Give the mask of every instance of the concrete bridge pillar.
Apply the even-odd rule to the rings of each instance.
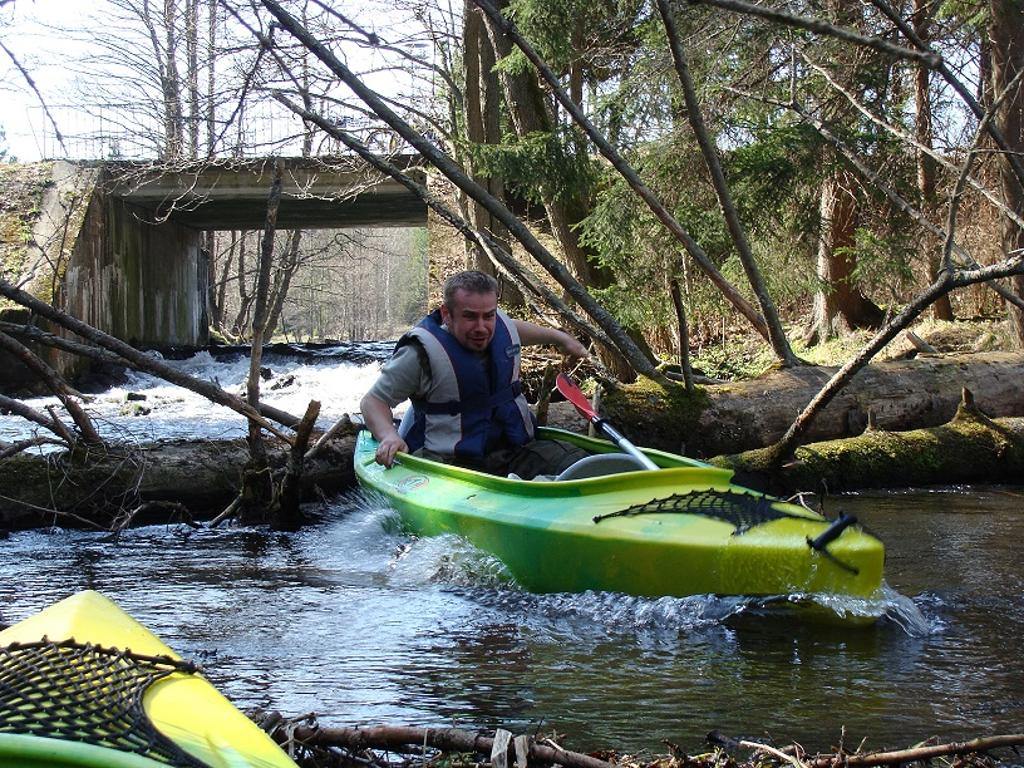
[[[201,231],[170,221],[154,221],[153,212],[116,197],[97,194],[89,208],[64,280],[67,311],[93,326],[137,346],[199,346],[208,343],[206,312],[208,276]]]

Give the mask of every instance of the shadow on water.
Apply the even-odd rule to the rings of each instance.
[[[733,736],[800,740],[808,749],[828,748],[846,727],[849,743],[868,737],[867,747],[904,746],[934,735],[956,739],[1019,729],[1024,710],[1018,675],[1024,651],[1024,605],[1016,545],[1024,531],[1019,494],[992,492],[844,497],[842,506],[866,520],[887,542],[889,590],[871,604],[800,596],[775,601],[705,596],[647,599],[604,593],[535,595],[516,588],[499,562],[454,536],[417,540],[400,533],[395,515],[376,498],[352,493],[321,510],[318,522],[294,534],[236,529],[208,531],[156,526],[127,531],[116,545],[89,531],[16,532],[0,544],[0,619],[13,622],[78,589],[96,588],[109,595],[186,657],[199,659],[216,685],[241,706],[270,706],[290,714],[314,711],[329,724],[405,723],[559,730],[571,746],[661,750],[663,738],[698,752],[705,734],[715,728]],[[880,616],[871,626],[805,620],[808,605],[823,613]]]

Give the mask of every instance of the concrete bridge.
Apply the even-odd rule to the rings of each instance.
[[[41,212],[34,224],[18,281],[38,296],[53,299],[71,314],[127,342],[148,346],[197,346],[208,342],[207,312],[208,264],[203,244],[205,230],[263,229],[273,173],[273,160],[216,161],[172,170],[141,163],[53,163],[52,183],[45,185],[41,198],[28,204]],[[283,187],[277,222],[279,229],[399,226],[426,226],[425,203],[403,187],[354,158],[316,159],[285,159]],[[425,184],[425,172],[412,156],[396,158],[412,177]]]
[[[223,160],[173,170],[154,168],[150,164],[127,163],[108,164],[104,167],[110,179],[105,184],[111,197],[151,211],[154,219],[168,218],[174,223],[200,230],[263,229],[273,172],[273,161],[267,160]],[[420,199],[400,184],[378,173],[357,157],[308,159],[292,158],[284,160],[282,195],[277,220],[278,228],[295,229],[400,226],[426,226],[426,206]],[[419,156],[406,155],[393,158],[393,162],[422,184],[426,181]]]

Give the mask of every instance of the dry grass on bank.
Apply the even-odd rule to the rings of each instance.
[[[910,331],[941,354],[950,354],[1009,350],[1013,348],[1005,321],[980,318],[951,321],[923,319],[912,325]],[[707,345],[697,351],[691,363],[707,376],[732,380],[753,378],[776,366],[776,359],[769,345],[759,336],[751,332],[734,334],[723,344]],[[802,341],[803,325],[795,324],[786,329],[795,353],[801,358],[812,365],[840,366],[855,356],[873,338],[874,332],[861,330],[809,348]],[[909,358],[919,354],[914,344],[905,333],[901,334],[874,358],[879,361]]]

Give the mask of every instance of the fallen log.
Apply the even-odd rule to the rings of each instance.
[[[962,400],[954,417],[944,425],[902,432],[893,432],[872,427],[858,437],[814,443],[797,448],[794,458],[773,472],[771,449],[759,449],[712,459],[713,464],[734,469],[736,482],[780,495],[804,491],[833,492],[869,488],[1008,482],[1018,483],[1024,475],[1024,417],[991,419],[978,409],[969,390],[964,390]]]
[[[0,470],[0,529],[17,529],[55,525],[112,529],[129,513],[134,524],[167,521],[167,509],[186,509],[194,519],[208,519],[224,508],[238,493],[241,475],[250,458],[245,439],[228,440],[173,440],[144,445],[114,445],[104,450],[86,449],[43,455],[22,453],[4,458]],[[304,464],[299,491],[300,500],[309,501],[319,498],[318,491],[330,495],[352,486],[354,479],[352,468],[353,428],[349,433],[335,438]],[[275,472],[285,473],[291,446],[275,442],[269,444],[269,464]],[[178,506],[171,507],[149,502],[175,502]]]
[[[106,529],[131,510],[134,523],[161,521],[152,517],[168,506],[146,505],[147,501],[178,502],[197,518],[210,519],[237,496],[241,473],[250,459],[244,441],[166,441],[142,447],[117,446],[104,452],[84,449],[41,457],[24,453],[3,458],[0,474],[0,528],[19,528],[52,525],[91,525]],[[960,483],[1018,482],[1024,474],[1024,417],[989,418],[969,402],[946,425],[896,433],[876,426],[857,437],[809,444],[798,449],[794,458],[773,474],[767,450],[731,453],[712,459],[714,463],[735,469],[739,483],[782,495],[800,491],[831,491]],[[306,452],[300,498],[311,501],[317,488],[328,494],[354,486],[352,459],[355,426],[345,418],[335,425],[336,436]],[[552,404],[550,423],[581,431],[587,424],[566,403]],[[272,444],[271,467],[283,472],[291,451],[286,445]],[[627,421],[614,422],[626,432]],[[681,386],[675,395],[686,397]],[[640,435],[637,442],[652,443]]]
[[[726,455],[769,446],[781,438],[796,416],[837,369],[829,367],[799,366],[773,372],[753,380],[699,387],[694,395],[688,397],[682,387],[670,388],[645,380],[602,393],[603,414],[636,443],[699,457]],[[994,352],[938,356],[871,364],[857,375],[851,382],[817,417],[806,436],[808,442],[837,439],[862,434],[872,411],[879,429],[894,431],[932,427],[945,423],[955,415],[963,387],[971,389],[983,410],[991,417],[1024,417],[1024,354]],[[572,423],[553,405],[550,424]]]

